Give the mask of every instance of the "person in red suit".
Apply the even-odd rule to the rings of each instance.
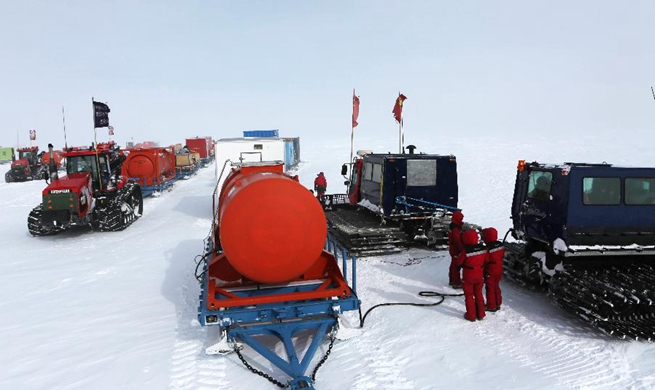
[[[484,280],[483,270],[488,257],[487,249],[479,243],[477,230],[465,230],[462,234],[462,242],[464,245],[464,249],[459,257],[458,265],[463,268],[462,274],[463,288],[465,296],[466,313],[463,317],[469,321],[482,320],[485,316],[485,304],[482,291]]]
[[[488,256],[488,260],[485,269],[485,280],[487,304],[487,310],[493,312],[499,310],[502,303],[502,297],[499,285],[503,271],[503,260],[505,252],[503,244],[498,239],[498,234],[496,228],[490,227],[482,230],[482,236],[487,248]]]
[[[323,172],[320,172],[317,176],[314,181],[314,189],[316,193],[317,198],[322,202],[324,202],[325,198],[325,194],[327,187],[327,182]]]
[[[454,211],[451,218],[450,231],[448,235],[449,252],[451,257],[451,261],[449,269],[449,285],[456,289],[460,289],[462,287],[462,283],[458,263],[458,258],[463,249],[463,245],[461,239],[461,227],[462,229],[464,215],[459,211]]]

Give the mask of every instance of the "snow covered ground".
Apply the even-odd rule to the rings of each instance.
[[[0,389],[275,389],[274,385],[246,370],[236,356],[206,356],[203,351],[214,339],[215,333],[199,326],[196,317],[199,287],[194,277],[194,257],[200,254],[211,224],[211,196],[214,185],[214,171],[212,166],[160,196],[145,200],[143,217],[123,232],[97,233],[81,228],[52,237],[34,238],[27,233],[26,221],[28,213],[39,201],[44,182],[0,183],[0,208],[4,220],[0,227]],[[437,307],[386,307],[372,311],[356,338],[336,343],[329,359],[317,374],[317,389],[650,389],[655,388],[655,344],[622,341],[606,337],[559,309],[546,296],[503,281],[504,308],[473,324],[463,319],[463,298],[450,298]],[[461,204],[467,221],[507,231],[516,163],[519,158],[549,162],[579,161],[616,163],[628,165],[653,165],[648,143],[629,141],[645,137],[647,132],[631,134],[598,134],[592,138],[531,136],[512,139],[445,137],[407,139],[424,152],[457,155]],[[398,255],[359,259],[358,268],[358,291],[364,310],[378,303],[394,301],[430,302],[416,295],[421,290],[455,292],[447,287],[447,253],[415,249]],[[343,192],[339,170],[349,155],[348,133],[329,141],[302,141],[302,163],[298,170],[302,183],[310,187],[316,172],[325,171],[329,182],[328,192]],[[357,139],[357,148],[395,152],[396,139]],[[251,357],[257,368],[271,370],[270,364]],[[275,377],[284,381],[282,373],[273,369]]]

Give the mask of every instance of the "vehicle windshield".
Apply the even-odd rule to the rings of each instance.
[[[69,174],[77,172],[90,172],[95,176],[97,172],[96,161],[96,155],[87,155],[85,156],[73,156],[67,158],[67,173]]]
[[[67,173],[69,174],[79,172],[87,172],[91,173],[93,182],[94,188],[98,187],[98,161],[103,169],[102,170],[103,176],[108,176],[108,167],[105,155],[84,155],[82,156],[73,156],[67,157]]]
[[[19,159],[23,158],[27,158],[30,162],[32,162],[32,158],[33,156],[32,152],[28,151],[22,151],[20,152],[19,153]]]

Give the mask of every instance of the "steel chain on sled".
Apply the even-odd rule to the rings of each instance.
[[[312,374],[311,379],[314,384],[315,382],[315,378],[317,373],[319,369],[325,362],[329,356],[330,354],[336,338],[333,334],[330,337],[330,343],[328,348],[324,356],[323,357],[316,366]]]
[[[271,376],[261,371],[256,369],[248,363],[240,352],[240,348],[235,345],[234,351],[237,355],[243,364],[252,372],[264,378],[281,388],[290,388],[290,383],[284,384],[271,377]]]

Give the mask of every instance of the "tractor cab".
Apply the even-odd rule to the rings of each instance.
[[[38,162],[38,148],[39,147],[35,146],[34,147],[24,148],[19,148],[18,151],[18,160],[25,159],[26,159],[28,164],[26,165],[32,166],[37,164]]]
[[[106,188],[109,183],[108,164],[106,157],[102,155],[89,154],[85,155],[76,154],[78,155],[67,155],[67,175],[70,177],[83,172],[87,172],[90,174],[93,184],[94,191],[100,190],[100,183],[102,180],[102,188]]]
[[[87,171],[90,175],[94,192],[114,188],[117,177],[111,178],[120,172],[120,166],[125,157],[120,152],[117,146],[112,142],[107,144],[97,144],[96,149],[68,148],[64,155],[66,158],[66,169],[68,177],[73,177]]]

